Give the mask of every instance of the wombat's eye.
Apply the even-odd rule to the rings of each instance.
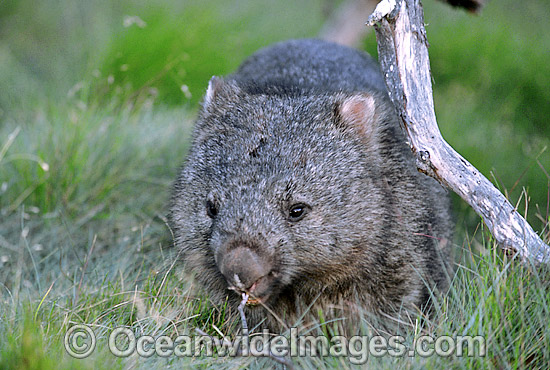
[[[305,204],[301,203],[296,203],[298,204],[295,204],[290,207],[288,216],[289,220],[295,222],[301,220],[307,213],[310,207]]]
[[[218,209],[216,204],[212,201],[211,200],[207,200],[206,204],[206,208],[207,214],[212,219],[216,217],[218,213]]]

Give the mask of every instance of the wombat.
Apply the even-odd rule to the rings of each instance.
[[[247,59],[233,75],[211,78],[194,131],[187,160],[174,186],[170,219],[180,257],[187,272],[192,273],[213,301],[238,306],[243,292],[251,295],[244,310],[250,325],[260,324],[273,330],[292,325],[304,307],[313,313],[341,308],[344,315],[355,307],[385,318],[395,316],[402,310],[416,310],[425,306],[435,287],[443,291],[447,286],[452,227],[447,193],[436,181],[418,172],[376,63],[366,53],[328,42],[313,39],[286,41],[259,51]]]

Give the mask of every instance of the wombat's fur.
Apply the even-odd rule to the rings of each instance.
[[[377,64],[366,53],[318,40],[299,40],[280,43],[257,52],[243,63],[236,73],[223,79],[215,77],[211,80],[194,132],[191,150],[174,188],[171,221],[177,245],[186,270],[192,273],[215,302],[227,301],[236,307],[244,290],[253,297],[245,309],[250,326],[265,320],[263,325],[275,330],[280,327],[275,315],[291,326],[302,308],[315,302],[311,310],[359,306],[382,317],[393,316],[400,310],[421,307],[427,302],[432,288],[446,289],[451,227],[448,197],[437,182],[418,172],[383,83]]]

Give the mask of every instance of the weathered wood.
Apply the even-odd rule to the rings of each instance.
[[[390,97],[401,119],[402,126],[407,133],[411,149],[416,156],[418,169],[428,175],[433,177],[457,193],[481,216],[496,240],[503,249],[516,251],[522,259],[537,262],[550,262],[550,247],[544,243],[520,214],[489,180],[452,148],[441,136],[435,117],[427,41],[425,32],[422,6],[419,0],[382,0],[369,18],[368,24],[375,26],[378,45],[379,59]]]

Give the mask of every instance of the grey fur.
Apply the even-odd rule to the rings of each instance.
[[[281,327],[274,314],[290,325],[304,307],[314,302],[313,313],[320,307],[329,312],[335,307],[358,307],[381,316],[394,316],[402,309],[410,310],[427,304],[431,288],[446,289],[452,227],[448,197],[439,184],[417,171],[385,89],[377,64],[363,52],[318,40],[296,40],[277,44],[259,51],[244,62],[236,73],[225,78],[212,79],[197,121],[187,161],[174,187],[170,220],[185,270],[193,275],[213,300],[220,303],[228,299],[232,306],[238,305],[241,296],[228,288],[257,294],[262,304],[246,307],[249,324],[261,323],[274,330]]]

